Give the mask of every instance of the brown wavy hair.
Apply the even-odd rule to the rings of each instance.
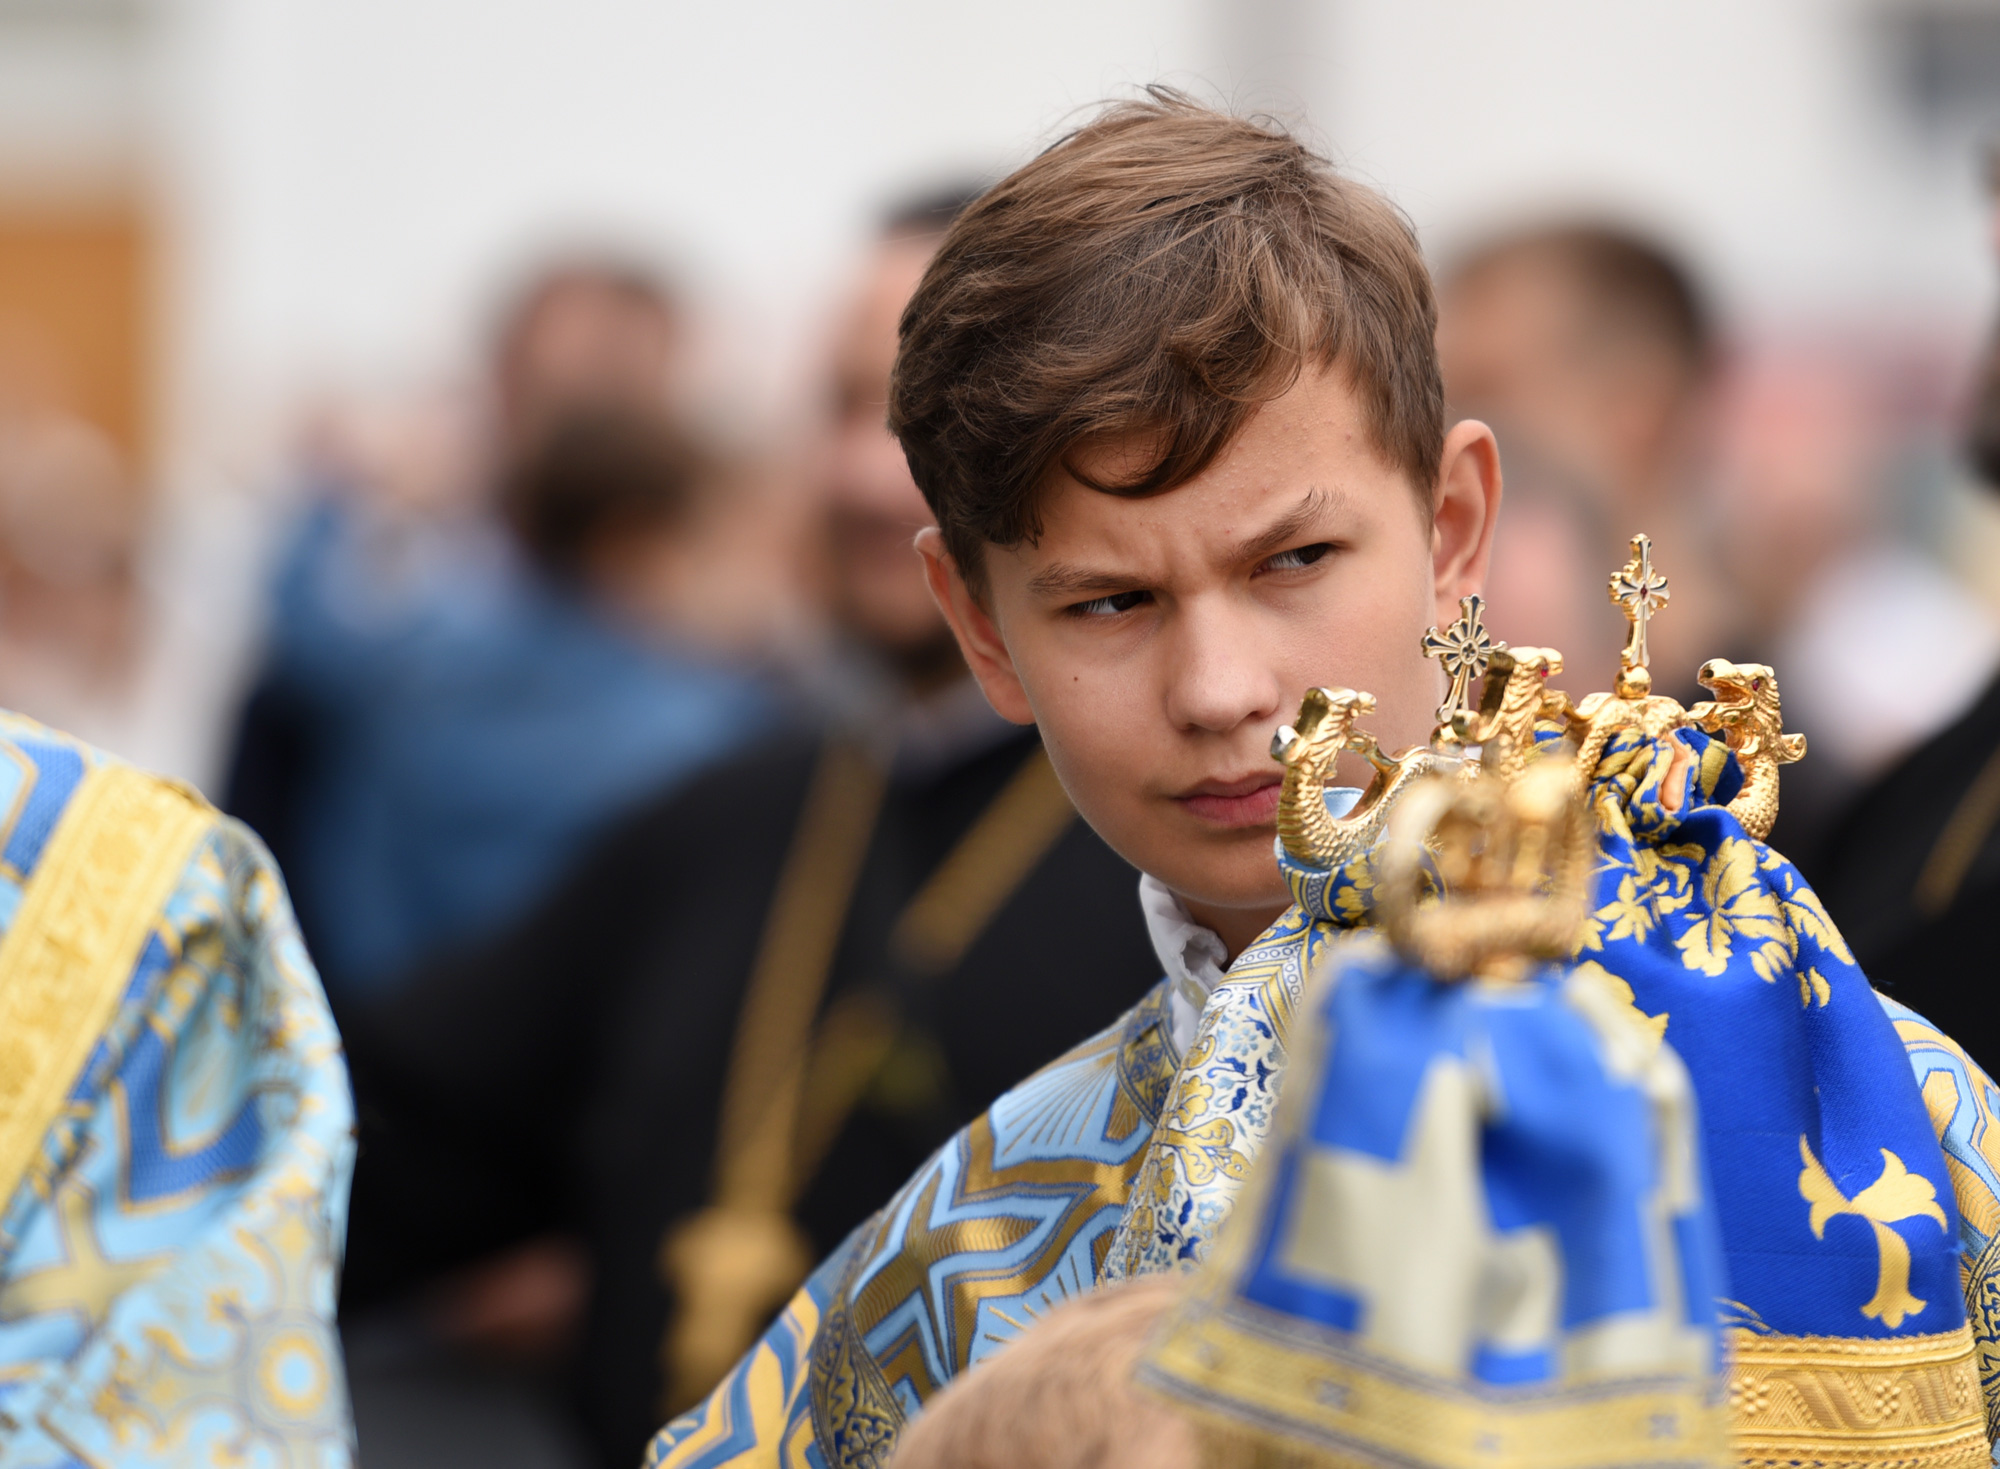
[[[1113,104],[985,193],[955,221],[902,317],[888,419],[962,574],[983,587],[983,544],[1017,545],[1041,534],[1040,497],[1055,465],[1103,492],[1144,497],[1182,485],[1212,463],[1260,404],[1283,394],[1309,366],[1338,366],[1360,394],[1376,449],[1406,474],[1427,509],[1441,459],[1445,420],[1432,287],[1411,224],[1380,194],[1347,178],[1281,126],[1214,111],[1169,88],[1151,87],[1145,99]],[[1087,479],[1071,457],[1076,446],[1112,442],[1139,447],[1119,480]]]

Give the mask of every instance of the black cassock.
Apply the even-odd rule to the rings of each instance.
[[[1952,1036],[1989,1072],[2000,1066],[2000,968],[1995,959],[1995,920],[2000,917],[2000,680],[1996,680],[1961,719],[1925,743],[1860,798],[1806,873],[1871,981]]]
[[[814,736],[746,753],[640,811],[596,846],[551,899],[503,937],[426,970],[384,1003],[345,1018],[363,1119],[343,1304],[361,1307],[552,1229],[577,1233],[594,1261],[595,1287],[576,1375],[581,1415],[606,1464],[629,1465],[662,1420],[662,1344],[672,1307],[659,1262],[664,1237],[712,1198],[719,1113],[746,989],[773,922],[781,869],[797,865],[811,791],[842,783],[830,740]],[[1003,1091],[1130,1007],[1160,974],[1136,899],[1137,873],[1066,809],[1032,730],[986,737],[944,764],[890,769],[844,808],[873,821],[852,843],[851,896],[835,919],[819,1014],[862,1013],[892,1021],[861,1085],[816,1146],[792,1214],[821,1256],[892,1195],[930,1153]],[[809,1095],[801,1114],[828,1121]]]

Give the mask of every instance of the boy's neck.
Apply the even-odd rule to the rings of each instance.
[[[1287,905],[1281,902],[1267,908],[1241,908],[1210,905],[1176,893],[1191,918],[1215,933],[1222,942],[1226,952],[1225,969],[1284,912]]]

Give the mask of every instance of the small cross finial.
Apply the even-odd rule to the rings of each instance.
[[[1609,579],[1609,598],[1620,607],[1632,628],[1621,658],[1618,693],[1625,697],[1642,696],[1650,690],[1649,658],[1647,634],[1650,617],[1670,601],[1669,581],[1652,566],[1650,538],[1642,532],[1630,539],[1631,559]]]
[[[1470,690],[1472,682],[1484,675],[1495,645],[1483,624],[1483,598],[1475,594],[1460,599],[1461,617],[1441,631],[1435,625],[1425,632],[1421,645],[1425,656],[1438,659],[1451,681],[1445,700],[1436,711],[1438,724],[1448,731],[1457,715],[1471,713]]]

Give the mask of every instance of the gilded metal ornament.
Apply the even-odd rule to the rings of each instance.
[[[1703,663],[1696,680],[1717,698],[1695,704],[1687,713],[1687,723],[1723,738],[1736,756],[1743,778],[1742,789],[1727,807],[1750,835],[1767,840],[1778,814],[1778,767],[1801,759],[1807,750],[1804,734],[1785,734],[1777,679],[1770,665],[1736,664],[1720,658]]]
[[[1652,566],[1650,538],[1642,532],[1631,537],[1631,559],[1609,579],[1609,598],[1620,607],[1631,626],[1627,644],[1621,655],[1621,669],[1615,691],[1625,698],[1642,697],[1650,691],[1649,655],[1647,633],[1651,616],[1666,605],[1670,598],[1669,580]]]
[[[1471,713],[1470,689],[1473,681],[1484,676],[1492,653],[1506,645],[1494,643],[1483,623],[1483,598],[1475,593],[1460,599],[1461,616],[1441,631],[1436,625],[1428,629],[1420,642],[1425,656],[1437,659],[1450,681],[1446,699],[1436,709],[1436,721],[1440,730],[1451,730],[1459,716]]]
[[[1505,780],[1521,774],[1533,746],[1535,726],[1542,719],[1561,716],[1567,706],[1567,697],[1546,687],[1548,678],[1563,671],[1563,654],[1553,649],[1526,647],[1511,649],[1502,647],[1492,652],[1478,710],[1457,715],[1452,726],[1453,735],[1461,744],[1480,746],[1480,768]]]
[[[1391,811],[1412,783],[1430,773],[1458,766],[1456,756],[1417,746],[1393,758],[1383,754],[1374,736],[1356,728],[1356,719],[1375,711],[1375,696],[1357,690],[1317,688],[1307,691],[1295,726],[1281,726],[1272,739],[1272,754],[1285,768],[1277,821],[1280,841],[1294,859],[1324,868],[1337,868],[1368,853],[1382,836]],[[1336,764],[1341,753],[1360,754],[1373,768],[1372,781],[1348,814],[1335,818],[1326,807],[1325,791],[1336,782]]]
[[[1561,652],[1494,642],[1484,624],[1482,597],[1463,597],[1460,618],[1444,628],[1431,627],[1420,640],[1424,656],[1437,658],[1451,681],[1431,743],[1390,758],[1357,722],[1376,710],[1373,695],[1352,689],[1313,689],[1305,696],[1296,725],[1278,729],[1271,753],[1286,767],[1277,822],[1282,846],[1294,860],[1333,869],[1366,855],[1388,830],[1394,809],[1429,776],[1447,774],[1468,789],[1488,780],[1501,792],[1545,766],[1563,770],[1577,798],[1584,795],[1613,736],[1627,729],[1658,740],[1685,726],[1699,728],[1726,741],[1743,770],[1744,786],[1729,808],[1753,838],[1768,838],[1778,811],[1778,767],[1804,756],[1804,736],[1784,733],[1776,678],[1769,666],[1712,660],[1702,666],[1698,681],[1718,697],[1686,710],[1676,699],[1652,693],[1648,639],[1650,620],[1670,601],[1669,581],[1653,562],[1649,536],[1632,536],[1630,558],[1608,581],[1609,596],[1630,625],[1614,688],[1573,702],[1548,682],[1564,670]],[[1335,818],[1324,803],[1342,753],[1363,756],[1374,769],[1368,789],[1348,814]],[[1537,731],[1561,730],[1565,754],[1536,758]],[[1494,795],[1484,809],[1502,820]],[[1471,698],[1474,680],[1483,680],[1476,706]]]
[[[1596,851],[1594,827],[1576,793],[1571,760],[1556,755],[1531,764],[1510,780],[1483,771],[1469,780],[1429,779],[1403,799],[1391,821],[1376,885],[1382,930],[1405,956],[1440,978],[1515,979],[1535,961],[1569,959],[1576,952],[1585,923]]]
[[[1576,776],[1579,792],[1587,787],[1610,740],[1621,730],[1635,729],[1650,737],[1661,738],[1688,723],[1685,709],[1672,697],[1653,694],[1649,662],[1648,634],[1651,617],[1667,604],[1670,594],[1667,578],[1652,563],[1650,538],[1641,532],[1630,539],[1631,559],[1608,579],[1610,600],[1619,607],[1630,625],[1627,642],[1620,655],[1620,669],[1611,692],[1596,691],[1574,705],[1563,699],[1561,713],[1576,750]]]

